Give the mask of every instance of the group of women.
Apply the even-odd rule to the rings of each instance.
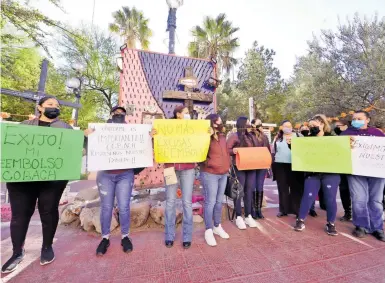
[[[278,186],[280,204],[278,218],[290,214],[295,214],[297,219],[294,227],[295,231],[303,231],[305,227],[305,220],[308,214],[317,216],[314,210],[314,204],[318,194],[321,209],[327,210],[327,222],[325,228],[326,233],[333,236],[338,235],[335,224],[337,211],[336,195],[339,187],[342,204],[345,212],[340,221],[353,221],[355,228],[353,232],[354,236],[361,238],[371,234],[380,241],[385,241],[383,226],[383,207],[385,179],[381,178],[351,175],[343,175],[334,173],[300,172],[293,171],[291,167],[291,139],[305,137],[312,138],[328,136],[332,136],[332,129],[325,115],[314,115],[307,124],[301,126],[300,133],[293,133],[292,124],[288,121],[282,121],[281,129],[273,144],[274,163],[272,167]],[[336,122],[333,136],[345,135],[354,140],[354,136],[370,136],[385,137],[384,133],[379,129],[369,126],[370,120],[370,114],[364,111],[357,111],[352,115],[351,120],[343,119]]]
[[[267,136],[263,133],[261,120],[257,119],[250,122],[247,117],[238,117],[236,124],[237,130],[226,137],[222,120],[217,114],[209,114],[206,119],[210,121],[210,144],[206,160],[199,164],[191,163],[165,164],[165,168],[173,168],[177,179],[177,184],[166,185],[165,230],[165,247],[172,248],[175,240],[176,220],[176,193],[179,186],[182,192],[183,213],[182,246],[186,249],[191,247],[193,228],[192,197],[196,166],[200,166],[200,177],[204,195],[204,221],[206,229],[204,236],[208,245],[217,246],[215,235],[227,240],[230,236],[221,225],[223,198],[227,183],[227,177],[231,167],[243,188],[244,217],[242,211],[242,201],[239,197],[234,203],[236,218],[235,224],[240,230],[257,227],[256,219],[263,219],[262,208],[264,180],[268,169],[248,170],[240,170],[234,165],[238,147],[265,147],[272,151]],[[351,206],[346,183],[345,189],[341,189],[341,176],[333,173],[296,172],[291,170],[291,142],[293,138],[330,136],[331,129],[324,115],[317,115],[309,121],[309,129],[303,128],[301,133],[294,133],[290,121],[284,121],[272,147],[274,161],[272,167],[279,191],[279,218],[291,214],[298,215],[295,230],[302,231],[305,227],[304,222],[309,211],[314,211],[315,198],[322,186],[327,214],[326,232],[331,235],[337,235],[335,224],[337,207],[336,196],[338,187],[345,192],[346,203],[344,219],[349,221],[352,215],[351,210],[353,206],[353,219],[358,236],[362,236],[366,233],[373,233],[379,240],[383,235],[383,229],[374,210],[378,208],[371,186],[384,187],[385,180],[363,179],[358,176],[348,179],[353,202]],[[2,273],[13,272],[24,258],[24,244],[30,220],[37,202],[42,223],[43,241],[40,264],[44,265],[52,262],[55,258],[52,245],[59,219],[58,210],[59,201],[68,181],[46,181],[42,182],[7,183],[12,211],[11,232],[13,255],[2,267]],[[122,237],[121,242],[123,252],[132,252],[133,244],[129,237],[130,217],[130,201],[135,175],[138,171],[132,168],[97,172],[97,182],[101,203],[100,219],[102,230],[102,238],[95,253],[100,256],[105,254],[110,244],[110,228],[113,209],[116,197],[119,211],[119,219]],[[73,128],[59,119],[60,105],[55,97],[45,97],[38,102],[39,118],[21,123],[30,125],[63,128]],[[106,123],[125,123],[126,109],[117,106],[112,109],[110,118]],[[174,109],[174,119],[190,119],[188,108],[181,106]],[[358,131],[351,134],[370,133],[367,129],[367,120],[361,128],[357,128],[354,121],[362,119],[361,112],[357,112],[358,118],[354,118],[352,124]],[[367,181],[365,188],[370,189],[369,198],[369,208],[363,204],[362,196],[367,196],[358,185]],[[341,122],[335,129],[336,134],[341,134],[348,125]],[[93,133],[91,129],[84,131],[85,137]],[[149,135],[153,136],[157,134],[154,129]],[[355,212],[368,213],[365,217]]]

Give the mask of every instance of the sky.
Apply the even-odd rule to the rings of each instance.
[[[177,10],[177,35],[175,51],[177,55],[188,56],[187,48],[188,42],[192,40],[191,33],[192,26],[201,24],[204,17],[209,16],[215,17],[220,13],[226,13],[228,20],[232,21],[234,26],[241,28],[237,34],[240,42],[240,46],[233,56],[240,59],[251,46],[254,41],[276,51],[275,65],[280,71],[283,78],[289,78],[298,57],[307,54],[307,41],[312,39],[314,35],[319,35],[322,29],[336,29],[340,23],[345,24],[348,18],[352,19],[357,11],[361,17],[373,18],[376,12],[380,18],[385,16],[385,0],[271,0],[267,1],[253,0],[184,0],[184,4]],[[150,50],[163,53],[168,53],[168,33],[166,32],[168,7],[165,0],[61,0],[61,4],[65,11],[64,12],[50,4],[45,0],[35,0],[30,3],[53,18],[76,27],[82,23],[91,24],[93,16],[93,6],[95,1],[94,25],[103,30],[108,31],[108,24],[112,22],[112,13],[124,6],[135,7],[143,12],[145,17],[149,18],[149,26],[154,31],[151,40]]]

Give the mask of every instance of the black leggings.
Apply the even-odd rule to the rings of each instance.
[[[43,238],[43,247],[51,246],[55,235],[59,219],[58,207],[62,195],[68,181],[48,181],[44,182],[6,183],[9,194],[12,216],[10,228],[13,248],[14,252],[20,252],[23,248],[30,221],[31,218],[34,213],[36,205],[36,201],[38,201],[38,208],[42,224]]]

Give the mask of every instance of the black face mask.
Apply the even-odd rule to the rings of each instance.
[[[342,129],[341,131],[340,127],[335,127],[334,132],[337,134],[335,135],[340,135],[342,133]]]
[[[224,128],[223,124],[214,124],[218,127],[214,128],[219,132],[221,132],[219,133],[223,132],[223,128]]]
[[[318,134],[320,131],[319,127],[311,127],[310,130],[310,134],[311,136],[315,136],[318,135]]]
[[[116,114],[112,115],[112,122],[115,123],[125,123],[125,114]]]
[[[60,114],[60,109],[56,108],[55,108],[48,107],[44,108],[44,114],[43,112],[44,116],[45,116],[50,119],[53,119],[57,118]]]
[[[302,130],[301,133],[303,136],[308,136],[310,132],[309,130]]]

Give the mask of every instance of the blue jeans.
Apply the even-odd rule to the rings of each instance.
[[[205,196],[204,204],[204,220],[206,229],[213,229],[213,219],[214,221],[214,226],[218,227],[221,222],[223,201],[224,193],[226,188],[227,180],[227,174],[220,175],[212,174],[206,172],[202,172],[201,175],[202,184],[204,188],[204,198]]]
[[[108,236],[110,233],[110,229],[115,197],[116,196],[119,212],[119,219],[122,235],[128,235],[130,224],[130,200],[131,198],[134,180],[134,175],[133,170],[129,170],[119,174],[110,174],[104,171],[99,171],[96,180],[101,201],[101,206],[100,219],[102,232],[102,236]]]
[[[318,174],[310,176],[305,179],[305,183],[303,196],[301,202],[298,218],[304,220],[309,212],[309,210],[315,200],[318,193],[322,186],[324,192],[324,196],[326,204],[327,216],[327,221],[333,223],[334,223],[336,218],[337,208],[336,198],[337,192],[340,182],[340,175],[336,174],[325,174]]]
[[[195,169],[188,169],[190,170],[175,171],[177,178],[181,188],[182,193],[183,213],[183,242],[191,242],[192,240],[193,223],[192,202],[192,197],[193,187],[195,176]],[[173,185],[166,185],[166,198],[165,221],[165,241],[174,241],[175,237],[176,215],[176,209],[175,205],[176,197],[176,193],[178,188],[178,184]]]
[[[356,226],[366,229],[369,234],[375,231],[383,231],[383,219],[382,221],[383,206],[382,202],[383,198],[383,191],[385,183],[385,179],[383,178],[368,177],[362,176],[352,175],[348,177],[349,188],[352,201],[353,223]]]
[[[267,169],[260,169],[256,170],[256,191],[259,192],[263,192],[264,184],[267,172]]]

